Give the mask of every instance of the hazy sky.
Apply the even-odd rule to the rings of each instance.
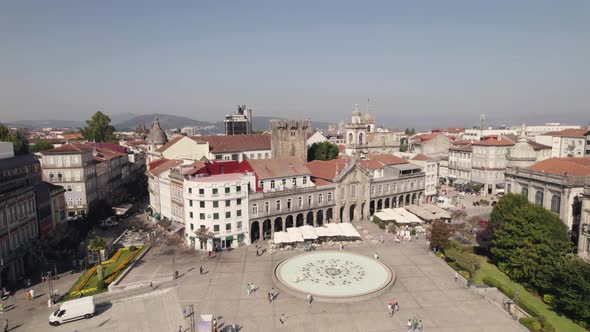
[[[590,1],[502,1],[275,1],[44,1],[9,0],[0,2],[0,122],[27,119],[84,119],[98,109],[110,114],[128,112],[142,114],[157,112],[181,115],[200,120],[216,121],[243,103],[253,108],[254,114],[335,122],[349,117],[356,102],[363,108],[370,97],[376,122],[398,127],[462,126],[477,124],[480,113],[486,113],[491,124],[555,121],[586,124],[590,119]]]

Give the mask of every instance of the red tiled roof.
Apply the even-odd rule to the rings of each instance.
[[[311,175],[311,171],[307,168],[305,163],[298,158],[274,158],[272,159],[254,159],[248,161],[254,171],[259,179],[265,179],[305,175]]]
[[[250,134],[248,135],[216,135],[192,136],[191,138],[196,140],[209,142],[210,148],[210,152],[215,153],[248,151],[255,150],[271,150],[271,134]]]
[[[156,160],[155,160],[150,163],[149,163],[148,167],[149,169],[153,169],[157,167],[163,163],[167,162],[169,160],[165,158],[161,158]]]
[[[385,165],[407,164],[408,162],[407,160],[390,154],[385,154],[369,153],[368,156],[371,160],[372,159],[376,160]]]
[[[477,146],[512,146],[516,143],[506,138],[502,137],[499,138],[501,139],[493,138],[489,138],[479,142],[473,142],[472,145]]]
[[[465,144],[467,145],[453,146],[449,147],[449,150],[458,151],[466,151],[471,152],[472,150],[472,145],[470,144]]]
[[[157,176],[163,172],[168,170],[171,168],[181,165],[184,162],[181,160],[169,160],[165,159],[167,160],[156,167],[151,169],[150,169],[149,173],[155,176]]]
[[[163,152],[169,148],[185,136],[181,135],[177,136],[156,150],[158,152]]]
[[[332,183],[328,181],[321,178],[313,178],[312,181],[316,186],[328,185]]]
[[[126,154],[127,152],[127,147],[119,145],[120,144],[110,143],[94,143],[90,142],[84,144],[93,148],[98,148],[107,149],[121,153]]]
[[[581,128],[583,129],[567,129],[560,131],[550,132],[542,134],[542,135],[546,136],[563,137],[585,137],[586,133],[587,133],[587,129]]]
[[[79,134],[64,134],[64,139],[70,140],[74,140],[81,139],[82,137],[82,135],[78,133]]]
[[[81,152],[92,151],[92,147],[87,146],[83,144],[77,143],[68,143],[70,144],[65,144],[59,147],[49,150],[43,152],[43,154],[54,153],[60,153],[77,152]]]
[[[374,159],[367,159],[363,160],[359,160],[358,162],[360,167],[364,169],[372,169],[370,170],[378,169],[382,169],[384,165],[380,162]]]
[[[341,144],[339,144],[338,147],[339,152],[341,152],[345,151],[345,145]]]
[[[578,176],[590,176],[590,157],[586,157],[584,158],[552,158],[541,161],[527,168],[534,171],[544,172],[557,175]]]
[[[318,178],[326,180],[333,180],[338,174],[342,169],[344,169],[348,161],[348,158],[337,158],[339,159],[327,160],[329,161],[315,160],[307,163],[306,166],[310,170],[312,177]]]
[[[128,154],[115,151],[108,149],[99,148],[95,148],[93,158],[96,161],[100,161],[98,162],[109,160],[118,157],[128,156],[126,155]]]
[[[418,154],[412,158],[412,160],[423,161],[427,161],[433,159],[423,154]]]

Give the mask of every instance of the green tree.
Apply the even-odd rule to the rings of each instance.
[[[407,152],[408,150],[408,144],[403,143],[403,144],[400,145],[400,152]]]
[[[113,142],[117,140],[114,134],[115,128],[110,125],[111,120],[108,115],[98,111],[88,120],[86,122],[87,126],[80,129],[80,133],[82,134],[83,138],[89,141],[100,142]]]
[[[584,322],[586,326],[590,326],[590,265],[573,255],[570,255],[563,258],[561,263],[557,268],[554,280],[554,295],[553,305],[557,311],[565,314],[569,317],[579,321]]]
[[[90,240],[88,245],[87,248],[90,252],[97,252],[98,254],[99,259],[99,263],[100,265],[101,261],[100,251],[106,249],[107,245],[106,240],[100,236],[96,236]]]
[[[32,152],[40,152],[49,150],[54,148],[54,146],[52,143],[45,141],[40,141],[36,143],[30,148],[31,153]]]
[[[29,145],[28,141],[24,135],[17,131],[12,133],[8,127],[0,123],[0,142],[13,142],[14,152],[16,155],[20,155],[29,153]]]
[[[320,142],[314,143],[309,147],[308,152],[308,161],[317,160],[329,160],[336,159],[339,153],[338,147],[335,144],[327,141]]]
[[[195,232],[195,236],[198,240],[199,238],[200,243],[204,243],[203,246],[205,248],[207,242],[214,237],[214,233],[209,230],[211,229],[207,228],[198,228]]]

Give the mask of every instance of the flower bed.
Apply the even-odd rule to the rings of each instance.
[[[104,261],[100,264],[105,265],[106,265],[114,263],[117,261],[123,252],[129,250],[128,248],[121,248],[117,250],[117,252],[108,260]]]
[[[84,277],[73,289],[71,293],[75,294],[80,292],[84,287],[96,271],[97,267],[97,264],[87,271]]]
[[[105,279],[105,284],[109,284],[112,283],[119,273],[120,272],[133,260],[142,249],[142,247],[138,247],[135,251],[131,252],[129,256],[117,266],[113,272]]]

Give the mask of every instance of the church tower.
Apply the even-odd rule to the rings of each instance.
[[[351,123],[346,124],[345,127],[346,135],[345,140],[345,150],[347,155],[356,158],[360,159],[366,154],[367,138],[367,131],[370,127],[365,124],[359,108],[358,104],[355,104],[354,110],[351,119]]]
[[[158,149],[168,142],[167,136],[164,130],[161,127],[157,115],[156,115],[148,136],[147,138],[148,152],[148,163],[154,160],[159,158],[159,154],[156,149]]]
[[[307,140],[311,135],[313,131],[312,125],[310,120],[270,120],[271,134],[271,144],[272,158],[297,157],[307,163]]]

